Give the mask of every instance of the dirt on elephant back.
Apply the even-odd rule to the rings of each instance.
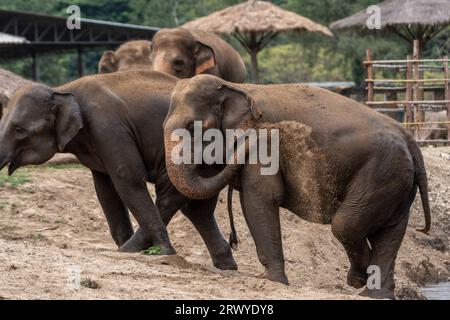
[[[179,254],[174,256],[150,256],[118,253],[108,231],[107,225],[95,195],[90,171],[76,164],[52,164],[46,166],[22,168],[13,177],[7,177],[5,171],[0,172],[0,299],[239,299],[359,299],[358,291],[344,284],[349,264],[343,249],[331,233],[329,226],[309,223],[286,211],[281,212],[282,230],[287,272],[291,285],[287,286],[256,278],[264,270],[258,261],[254,245],[242,215],[237,195],[234,196],[234,210],[240,245],[234,254],[239,266],[239,271],[221,271],[212,267],[209,255],[200,237],[186,218],[178,212],[169,227],[170,237]],[[450,275],[449,244],[450,222],[450,148],[428,148],[423,150],[428,171],[433,225],[429,236],[416,231],[424,222],[420,200],[416,199],[405,240],[400,250],[396,268],[397,297],[409,299],[423,298],[418,289],[422,284],[447,280]],[[225,193],[222,193],[216,213],[218,222],[227,238],[229,233]],[[80,286],[73,284],[78,276]],[[150,193],[154,197],[153,187],[149,186]]]

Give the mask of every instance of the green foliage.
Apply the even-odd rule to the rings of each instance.
[[[276,38],[269,47],[259,54],[260,72],[263,83],[270,83],[312,81],[354,81],[359,84],[363,83],[365,71],[362,64],[367,48],[372,48],[375,58],[380,59],[398,58],[403,59],[411,50],[410,45],[398,37],[377,32],[361,32],[336,31],[333,39],[320,34],[304,32],[283,34]],[[240,0],[98,0],[0,0],[0,8],[40,12],[65,16],[67,7],[73,4],[80,5],[82,17],[96,19],[158,27],[175,27],[193,19],[241,2]],[[335,21],[373,4],[374,0],[272,0],[273,3],[285,9],[296,12],[326,26]],[[57,55],[43,55],[38,58],[39,77],[42,82],[52,85],[62,84],[76,78],[76,53],[65,53]],[[449,52],[449,28],[429,43],[424,53],[424,57],[441,57]],[[0,61],[0,67],[8,69],[27,78],[31,77],[31,59],[23,59],[16,61]],[[96,73],[97,65],[102,50],[84,52],[85,70],[87,74]],[[243,56],[249,70],[249,56],[232,36],[224,36]]]
[[[161,250],[161,247],[157,246],[153,246],[143,251],[143,254],[148,255],[156,255],[160,254]]]

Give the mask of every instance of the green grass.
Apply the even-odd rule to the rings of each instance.
[[[8,175],[6,170],[2,170],[1,172],[0,170],[0,187],[4,186],[7,183],[12,185],[14,187],[18,187],[16,186],[22,185],[29,181],[28,176],[25,172],[15,172],[13,175],[9,176]]]
[[[82,169],[87,168],[82,165],[77,163],[69,163],[67,164],[49,164],[45,165],[46,168],[57,169]]]
[[[158,255],[161,251],[161,247],[157,246],[153,246],[143,251],[143,254],[148,255]]]

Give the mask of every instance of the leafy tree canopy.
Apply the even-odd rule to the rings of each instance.
[[[334,38],[328,38],[320,35],[303,32],[280,35],[269,47],[260,53],[261,77],[265,83],[299,82],[306,81],[354,81],[361,84],[365,76],[362,64],[366,48],[371,48],[376,58],[404,58],[411,49],[407,43],[400,39],[390,35],[360,34],[353,32],[336,32]],[[66,15],[65,9],[72,4],[80,5],[82,17],[111,21],[138,24],[159,27],[175,27],[195,18],[240,2],[238,0],[98,0],[0,0],[0,8],[29,11],[61,15]],[[333,22],[379,1],[373,0],[271,0],[277,5],[300,14],[326,26]],[[39,56],[39,72],[41,81],[54,85],[66,82],[76,77],[76,55],[72,53],[56,55]],[[425,55],[434,57],[448,54],[448,30],[431,42],[425,51]],[[21,60],[1,62],[0,66],[27,77],[30,77],[30,58]],[[88,52],[85,57],[86,69],[87,73],[95,73],[101,51]],[[249,59],[246,53],[232,37],[224,37],[240,52],[248,64]]]

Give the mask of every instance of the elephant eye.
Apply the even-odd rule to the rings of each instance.
[[[25,133],[26,131],[25,129],[19,126],[16,126],[15,129],[16,133],[21,134]]]
[[[173,61],[173,64],[174,68],[178,68],[178,69],[183,67],[185,63],[184,62],[184,61],[180,59],[177,59]]]

